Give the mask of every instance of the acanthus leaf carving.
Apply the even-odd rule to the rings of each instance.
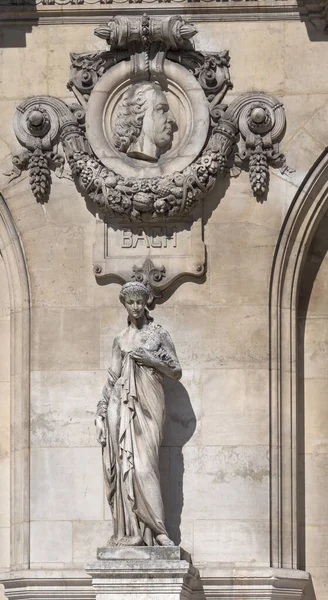
[[[147,286],[150,292],[147,304],[150,306],[153,304],[155,299],[161,298],[163,294],[160,288],[162,280],[166,278],[166,269],[164,265],[159,266],[161,267],[156,267],[150,258],[148,258],[143,262],[142,266],[133,265],[133,273],[131,276],[131,281],[136,281],[143,284]]]

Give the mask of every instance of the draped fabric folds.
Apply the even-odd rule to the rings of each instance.
[[[107,498],[111,508],[114,523],[113,542],[117,543],[125,536],[140,536],[146,545],[154,545],[158,534],[167,534],[164,524],[164,513],[161,495],[158,462],[158,455],[165,415],[163,384],[163,377],[159,372],[151,368],[137,364],[127,352],[123,359],[122,370],[119,378],[109,369],[108,380],[103,392],[106,408],[106,444],[103,448],[103,464]]]

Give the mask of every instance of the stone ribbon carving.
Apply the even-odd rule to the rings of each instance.
[[[266,193],[269,179],[268,164],[286,169],[285,158],[278,150],[285,128],[285,114],[282,104],[271,96],[258,92],[243,94],[228,106],[222,102],[231,87],[228,50],[213,54],[196,52],[190,40],[196,33],[194,26],[178,16],[162,17],[144,15],[132,17],[117,16],[95,30],[96,35],[108,41],[109,49],[98,52],[71,55],[72,67],[68,86],[78,101],[69,105],[59,99],[47,96],[39,96],[27,99],[17,109],[14,121],[15,134],[25,150],[21,155],[13,157],[12,177],[18,176],[22,169],[29,168],[32,191],[39,202],[47,201],[50,190],[50,169],[55,169],[58,176],[63,176],[68,166],[78,189],[95,203],[100,214],[107,221],[116,216],[134,221],[172,220],[187,216],[213,187],[217,178],[230,174],[237,176],[243,166],[249,166],[250,180],[254,195],[260,197]]]

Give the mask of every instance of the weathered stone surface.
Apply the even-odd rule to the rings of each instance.
[[[9,569],[10,565],[10,527],[0,527],[0,562],[3,570]]]
[[[108,547],[101,547],[97,549],[97,559],[107,561],[123,561],[127,560],[136,561],[142,561],[149,560],[153,561],[164,560],[188,560],[188,556],[186,559],[186,553],[179,547],[159,547],[161,546],[153,547]]]
[[[96,446],[96,441],[93,421],[94,407],[90,400],[94,395],[101,392],[105,375],[105,371],[32,371],[31,376],[32,387],[31,400],[31,445],[35,447],[85,447]]]
[[[292,139],[289,145],[289,159],[292,165],[293,164],[296,171],[293,175],[293,182],[297,185],[301,184],[309,169],[313,164],[313,159],[315,155],[317,159],[323,151],[325,146],[319,141],[303,129],[300,129]]]
[[[0,493],[0,527],[10,527],[10,489],[9,485],[2,485]],[[0,460],[0,473],[1,481],[5,483],[10,481],[10,461],[9,457],[2,457]]]
[[[15,598],[19,600],[29,600],[32,595],[40,596],[46,600],[59,600],[63,599],[74,600],[95,600],[95,594],[92,588],[90,579],[83,569],[62,569],[48,567],[41,569],[18,570],[8,575],[4,575],[2,578],[5,587],[6,599]]]
[[[200,449],[193,447],[184,448],[183,454],[185,473],[183,479],[183,487],[185,496],[183,508],[183,513],[193,518],[195,522],[203,519],[205,514],[209,522],[218,518],[217,499],[220,498],[220,520],[229,519],[233,515],[235,519],[244,520],[245,524],[256,519],[264,523],[268,516],[266,500],[269,481],[269,464],[267,451],[265,447],[220,446],[220,439],[218,434],[217,445],[208,447],[204,446]],[[224,551],[224,543],[218,535],[217,544],[218,548],[221,547],[223,557]],[[186,477],[186,473],[194,473],[194,477]],[[175,467],[173,461],[172,472]]]
[[[240,596],[244,599],[251,599],[258,596],[269,599],[273,599],[277,597],[283,599],[290,597],[300,600],[304,598],[310,598],[311,596],[307,596],[307,590],[311,594],[312,590],[310,589],[308,573],[298,570],[263,568],[249,568],[223,567],[216,565],[200,569],[205,598],[209,598],[214,596],[224,600],[228,600],[232,596]]]
[[[236,241],[232,250],[227,241],[231,234],[230,224],[207,225],[207,235],[209,251],[209,261],[213,271],[211,279],[211,301],[224,305],[266,305],[267,292],[269,285],[269,266],[272,261],[277,235],[276,231],[264,225],[258,225],[248,222],[244,223],[235,223],[235,231]],[[219,259],[222,265],[219,271],[215,269],[215,265]]]
[[[289,23],[285,23],[285,30],[286,40],[285,44],[286,76],[286,93],[300,93],[304,92],[306,81],[306,90],[311,94],[328,92],[327,76],[328,68],[326,63],[323,63],[320,77],[318,78],[313,65],[321,58],[326,43],[325,39],[316,39],[315,43],[311,44],[311,53],[307,53],[307,46],[309,39],[308,29],[303,27],[300,22],[293,26]],[[315,29],[310,26],[309,31],[314,40],[316,36]],[[295,61],[295,54],[297,51],[297,61]]]
[[[306,379],[327,379],[328,339],[328,321],[327,316],[316,316],[316,318],[308,319],[306,322],[306,345],[304,351],[304,357],[305,361],[304,374]],[[318,351],[318,341],[320,344],[320,351]]]
[[[32,362],[32,369],[46,371],[74,370],[87,369],[99,369],[99,343],[96,332],[99,331],[99,322],[97,313],[90,309],[77,309],[76,308],[33,308],[35,326],[32,332],[33,345]]]
[[[7,317],[3,317],[5,318],[0,319],[0,336],[4,343],[0,347],[0,382],[10,382],[10,319]]]
[[[47,68],[47,52],[43,51],[47,47],[48,29],[41,29],[37,28],[32,31],[24,32],[18,28],[17,30],[5,28],[1,30],[2,36],[2,47],[1,52],[2,58],[0,70],[0,97],[7,99],[17,99],[24,98],[27,87],[31,94],[40,93],[46,94],[48,77]],[[33,56],[33,66],[31,70],[26,68],[26,55]],[[24,46],[21,46],[20,40],[23,34],[25,38]],[[14,71],[16,73],[16,77],[11,76]]]
[[[1,381],[0,384],[0,459],[9,457],[10,453],[10,381]]]
[[[324,33],[315,33],[308,22],[284,21],[282,11],[274,22],[262,11],[260,21],[216,21],[215,11],[236,12],[241,3],[209,3],[204,10],[215,10],[199,22],[198,48],[206,52],[230,48],[233,89],[226,97],[228,105],[241,93],[258,89],[277,96],[286,109],[287,130],[281,146],[295,172],[289,179],[277,170],[270,174],[270,189],[263,203],[253,201],[247,174],[217,182],[204,205],[204,242],[208,248],[206,277],[198,283],[188,280],[156,307],[156,318],[173,336],[185,375],[178,384],[167,385],[167,421],[160,459],[162,490],[169,532],[192,556],[193,562],[202,567],[202,576],[219,579],[224,570],[228,579],[219,582],[213,593],[230,598],[232,579],[253,599],[255,582],[280,581],[273,571],[246,573],[251,563],[268,566],[270,544],[268,458],[270,407],[269,384],[269,293],[272,262],[285,216],[301,183],[327,144],[327,44]],[[92,269],[92,248],[95,238],[95,216],[69,180],[53,175],[52,197],[47,205],[36,204],[26,174],[9,183],[3,173],[11,170],[9,154],[20,151],[11,125],[15,108],[29,94],[49,94],[73,101],[66,87],[70,51],[89,52],[105,49],[104,41],[93,36],[94,25],[108,16],[99,17],[99,5],[87,5],[89,23],[84,23],[86,4],[60,6],[61,17],[52,17],[60,5],[16,6],[15,19],[47,14],[38,27],[15,23],[1,28],[0,187],[23,244],[29,276],[32,313],[30,342],[15,303],[21,292],[5,254],[8,241],[0,228],[0,358],[0,449],[0,569],[9,568],[9,525],[11,516],[13,566],[28,565],[26,549],[32,548],[35,560],[41,568],[38,576],[26,571],[12,596],[39,594],[45,598],[96,596],[80,572],[74,585],[65,583],[65,575],[75,565],[82,566],[112,535],[112,524],[103,489],[100,455],[93,432],[95,406],[110,359],[113,338],[127,323],[117,297],[121,284],[96,283]],[[309,254],[310,271],[314,279],[308,311],[301,307],[305,323],[304,437],[306,510],[304,528],[306,547],[305,567],[311,572],[317,600],[326,600],[327,594],[327,410],[326,392],[327,368],[327,259],[320,264],[324,245]],[[18,356],[31,347],[32,378],[20,365]],[[22,412],[20,401],[31,389],[30,413]],[[30,545],[27,507],[31,497],[32,537]],[[31,432],[32,466],[29,479],[28,440]],[[283,297],[282,318],[291,309],[287,298]],[[46,530],[52,536],[53,546],[41,537]],[[11,509],[9,462],[13,465]],[[45,567],[57,564],[55,575],[50,576]],[[245,1],[242,10],[259,10]],[[67,14],[80,23],[62,22]],[[297,410],[298,424],[303,420],[302,410]],[[217,571],[205,571],[216,561]],[[284,389],[291,371],[282,380]],[[209,597],[214,589],[207,581]],[[9,348],[12,333],[16,342]],[[281,351],[287,350],[283,337]]]
[[[64,24],[60,27],[47,27],[49,48],[48,55],[48,94],[60,97],[67,97],[67,75],[70,65],[70,56],[66,49],[71,48],[73,42],[77,52],[91,52],[100,50],[103,46],[103,41],[93,35],[94,29],[94,24],[81,24],[73,29],[71,25]]]
[[[128,595],[141,600],[146,597],[156,600],[167,598],[174,600],[193,598],[193,592],[200,589],[199,572],[190,563],[190,556],[179,548],[134,548],[126,549],[116,548],[112,550],[106,549],[107,558],[87,563],[86,570],[92,577],[92,585],[95,591],[97,600],[104,600],[113,596],[122,599]],[[102,549],[98,549],[98,555],[102,554]]]
[[[234,83],[234,93],[242,93],[247,89],[268,91],[280,94],[284,89],[283,67],[284,53],[284,24],[280,22],[269,23],[264,24],[260,22],[221,22],[219,32],[220,46],[229,48],[232,62],[232,76]],[[201,23],[200,28],[200,49],[204,50],[210,46],[215,47],[217,43],[217,23]],[[253,66],[251,81],[247,72],[244,67],[246,63]],[[240,45],[238,41],[242,37],[243,41],[243,61],[240,60]],[[273,56],[270,50],[274,47],[275,51]],[[271,44],[266,43],[269,35]],[[261,47],[262,51],[258,53],[258,47]]]
[[[38,564],[42,564],[46,555],[47,557],[47,562],[63,567],[72,562],[72,525],[70,521],[55,521],[33,521],[31,524],[31,564],[32,568]]]
[[[68,521],[80,519],[89,519],[94,520],[101,519],[103,512],[102,476],[99,452],[97,448],[79,448],[34,448],[31,453],[31,520],[46,521],[50,519]],[[66,486],[65,482],[70,482]]]
[[[267,339],[267,333],[265,329],[265,324],[267,317],[267,307],[260,307],[250,305],[236,306],[216,306],[212,304],[208,307],[202,306],[197,309],[197,318],[195,322],[195,307],[176,307],[175,328],[175,337],[177,349],[186,368],[193,368],[196,362],[201,368],[214,368],[228,366],[232,368],[246,367],[257,368],[265,367],[268,358]],[[197,344],[200,335],[207,340],[206,346]],[[251,328],[247,331],[242,325],[246,319]],[[184,334],[188,330],[188,339]]]
[[[268,440],[268,417],[266,404],[263,399],[268,390],[268,382],[265,369],[260,370],[236,369],[203,370],[202,377],[203,400],[202,402],[203,412],[201,426],[202,441],[204,445],[213,446],[221,445],[226,446],[254,446],[254,431],[257,431],[256,443],[265,447]]]
[[[303,126],[311,133],[312,127],[309,129],[307,124],[313,120],[318,120],[318,116],[324,108],[328,100],[328,94],[308,94],[302,93],[296,94],[290,93],[292,94],[284,94],[284,103],[288,116],[286,127],[286,133],[283,144],[284,147],[289,144],[290,140],[298,129]],[[320,135],[324,135],[323,130]]]
[[[206,249],[203,240],[202,221],[200,217],[196,220],[178,220],[173,223],[143,224],[127,225],[127,222],[105,224],[97,219],[96,228],[96,240],[94,245],[93,266],[97,281],[118,279],[123,282],[133,279],[149,283],[154,299],[160,299],[168,288],[178,280],[190,276],[194,278],[200,278],[204,276],[206,261]]]
[[[81,520],[73,521],[73,530],[72,534],[73,544],[73,563],[81,564],[81,568],[92,556],[96,557],[97,547],[100,545],[105,545],[113,532],[112,524],[111,520],[107,520],[94,521],[90,520],[83,521]]]
[[[237,520],[232,518],[228,520],[197,520],[194,531],[194,552],[193,557],[196,564],[203,563],[210,563],[213,559],[218,563],[231,563],[237,566],[247,566],[250,561],[261,566],[267,565],[269,558],[266,537],[268,534],[268,524],[267,520],[254,520],[256,521]]]
[[[304,380],[304,393],[306,398],[312,398],[312,402],[305,405],[304,418],[306,424],[305,431],[304,449],[306,454],[315,455],[318,459],[321,454],[328,455],[328,407],[324,400],[327,386],[327,378],[309,378]]]

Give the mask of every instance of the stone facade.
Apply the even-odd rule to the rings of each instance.
[[[160,458],[162,489],[168,531],[172,539],[192,556],[194,566],[199,569],[207,597],[228,598],[235,581],[241,598],[250,597],[261,576],[267,587],[266,597],[285,598],[296,579],[299,599],[308,579],[299,571],[309,571],[314,583],[306,586],[308,600],[325,600],[327,593],[327,526],[325,493],[327,486],[327,415],[325,393],[327,374],[327,228],[328,60],[328,39],[318,6],[315,20],[295,4],[263,2],[204,9],[203,4],[133,5],[128,9],[181,12],[198,25],[197,49],[203,52],[230,50],[230,71],[234,86],[224,99],[228,104],[245,92],[260,91],[278,98],[285,107],[287,125],[281,148],[295,173],[287,176],[272,168],[268,191],[262,202],[254,198],[245,169],[237,178],[221,178],[202,203],[207,272],[197,279],[184,278],[157,305],[153,316],[172,334],[183,372],[182,381],[166,381],[167,418]],[[10,183],[11,157],[21,150],[12,126],[15,109],[28,96],[45,94],[72,101],[67,86],[71,53],[103,50],[103,41],[93,35],[94,28],[121,9],[114,5],[47,5],[11,6],[8,2],[0,13],[0,281],[0,564],[4,579],[10,572],[32,581],[45,580],[50,597],[62,597],[53,582],[69,580],[72,597],[92,597],[84,566],[111,535],[111,519],[104,493],[100,451],[95,438],[94,415],[109,362],[113,338],[125,325],[125,315],[118,301],[119,283],[104,283],[93,274],[93,247],[96,237],[95,209],[82,198],[71,180],[53,175],[49,202],[35,201],[26,171]],[[73,585],[82,581],[85,596]]]

